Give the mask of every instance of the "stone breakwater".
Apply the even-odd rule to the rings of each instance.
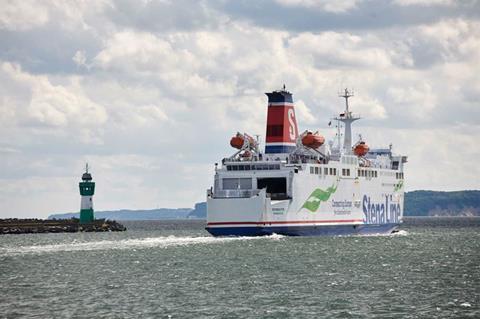
[[[5,234],[17,234],[40,233],[53,233],[76,232],[97,232],[120,231],[125,231],[126,227],[117,222],[103,219],[99,219],[87,224],[80,224],[78,219],[75,218],[62,220],[23,219],[0,219],[0,235]]]

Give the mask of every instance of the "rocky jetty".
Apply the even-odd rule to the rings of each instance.
[[[52,233],[75,232],[97,232],[120,231],[125,231],[126,227],[115,221],[100,219],[94,220],[93,222],[89,223],[80,224],[79,219],[74,218],[70,219],[56,220],[28,219],[19,219],[14,218],[10,219],[0,219],[0,235],[5,234],[16,234],[39,233]]]

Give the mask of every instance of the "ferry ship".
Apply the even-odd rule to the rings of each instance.
[[[207,231],[214,236],[260,236],[276,234],[295,236],[373,234],[391,233],[396,230],[403,218],[404,198],[404,166],[408,157],[393,154],[391,145],[387,148],[371,149],[359,134],[358,141],[352,142],[352,123],[361,118],[350,111],[349,98],[354,95],[346,88],[339,96],[345,98],[345,110],[332,119],[337,122],[337,133],[333,140],[325,143],[325,138],[320,133],[306,130],[299,135],[292,94],[284,88],[267,94],[268,98],[266,135],[264,152],[260,149],[258,140],[245,133],[237,133],[229,142],[236,151],[232,156],[223,159],[221,165],[215,164],[214,184],[207,192]]]

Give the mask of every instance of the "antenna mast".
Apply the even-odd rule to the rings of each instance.
[[[353,115],[351,111],[350,113],[348,99],[353,96],[353,91],[350,92],[346,87],[343,93],[339,93],[339,97],[345,98],[345,107],[346,107],[345,111],[335,118],[335,120],[339,121],[344,123],[344,139],[343,148],[344,154],[352,154],[352,148],[351,123],[361,118]]]

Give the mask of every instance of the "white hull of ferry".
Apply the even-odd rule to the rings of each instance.
[[[291,194],[291,198],[280,200],[273,200],[267,196],[266,188],[254,191],[248,190],[232,190],[224,192],[222,198],[215,198],[211,192],[207,199],[207,229],[213,236],[250,236],[276,234],[297,236],[312,235],[334,235],[390,233],[402,222],[404,194],[402,181],[395,172],[389,169],[367,169],[357,166],[307,165],[297,167],[282,165],[280,170],[238,171],[236,173],[229,171],[228,178],[248,179],[252,177],[253,189],[258,189],[255,184],[258,180],[274,177],[285,176],[287,192]],[[221,172],[217,184],[222,182]],[[348,170],[350,176],[342,176]],[[333,168],[336,175],[327,174],[333,172]]]

